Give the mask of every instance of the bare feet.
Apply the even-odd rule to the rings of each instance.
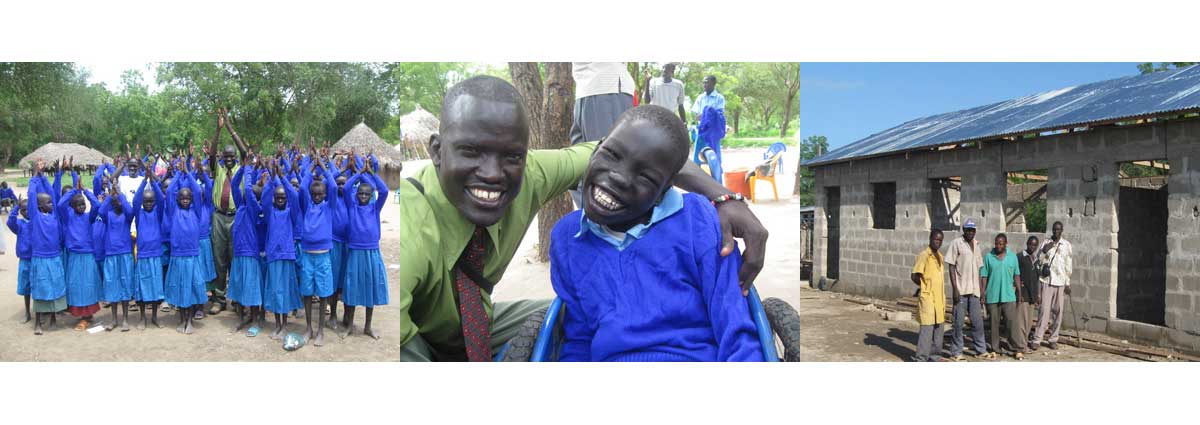
[[[152,324],[158,328],[162,328],[163,327],[162,325],[158,323],[157,319],[151,319],[151,324]]]
[[[342,328],[338,330],[338,336],[341,338],[345,338],[350,335],[352,334],[352,326],[350,325],[343,325],[343,327]]]
[[[311,340],[315,339],[317,334],[311,326],[307,329],[306,335],[305,333],[307,339]]]
[[[194,329],[193,325],[191,321],[188,321],[184,329],[183,333],[189,335],[193,333]]]
[[[183,334],[186,328],[186,321],[182,321],[176,329],[176,331]]]
[[[313,343],[315,347],[320,347],[324,345],[323,340],[323,331],[319,331],[313,339]]]
[[[273,340],[278,340],[282,339],[282,327],[277,327],[275,331],[268,337]]]
[[[127,320],[123,320],[120,326],[120,331],[122,332],[126,332],[130,331],[130,329],[129,324]]]
[[[143,317],[143,320],[140,322],[139,323],[137,327],[139,331],[143,331],[146,329],[147,325],[146,321]]]
[[[105,332],[106,331],[112,331],[116,326],[115,322],[111,323],[108,323],[104,325]]]
[[[34,332],[35,335],[43,335],[43,329],[41,325],[39,324],[38,323],[35,327]]]
[[[32,322],[32,318],[31,316],[27,314],[21,324],[25,324],[30,322],[31,320]]]
[[[363,331],[364,334],[376,340],[379,340],[380,338],[379,336],[375,335],[373,331],[369,328],[365,328]]]

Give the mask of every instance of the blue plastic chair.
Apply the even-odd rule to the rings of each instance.
[[[787,148],[786,144],[782,142],[775,142],[769,146],[768,150],[763,154],[763,160],[766,160],[778,153],[786,152]],[[783,159],[784,158],[780,157],[777,163],[777,172],[782,174],[783,170]]]
[[[565,309],[561,299],[555,298],[550,306],[540,329],[530,358],[530,362],[548,362],[557,361],[563,344],[563,339],[561,321],[561,312]],[[776,348],[774,336],[758,294],[755,288],[751,287],[749,296],[747,297],[749,309],[753,319],[764,354],[764,362],[779,362],[779,356]],[[508,347],[507,343],[494,358],[499,361]]]

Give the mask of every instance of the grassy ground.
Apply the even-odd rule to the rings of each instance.
[[[794,136],[785,138],[775,137],[727,137],[721,141],[722,149],[727,148],[766,148],[776,142],[784,142],[789,148],[797,146],[797,141]]]

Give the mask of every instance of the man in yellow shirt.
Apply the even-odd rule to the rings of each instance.
[[[930,234],[928,247],[917,255],[911,276],[912,282],[919,286],[918,299],[918,320],[920,327],[916,352],[912,360],[917,362],[934,361],[946,361],[941,356],[943,336],[942,325],[945,321],[944,262],[939,250],[943,241],[943,231],[934,229]]]

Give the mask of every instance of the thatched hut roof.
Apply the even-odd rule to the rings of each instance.
[[[410,146],[418,146],[428,144],[431,135],[437,133],[440,125],[439,119],[431,113],[417,105],[415,110],[407,114],[403,115],[400,119],[400,125],[403,144]]]
[[[76,143],[47,143],[32,152],[21,159],[19,164],[24,167],[31,167],[38,159],[43,160],[48,164],[65,157],[69,158],[73,156],[75,165],[96,167],[102,164],[102,162],[112,162],[111,158],[96,150]]]
[[[360,154],[365,154],[372,151],[378,158],[382,166],[392,166],[399,167],[402,160],[400,153],[395,150],[392,145],[388,144],[364,123],[360,123],[347,132],[340,140],[331,147],[336,150],[348,150],[353,149]]]

